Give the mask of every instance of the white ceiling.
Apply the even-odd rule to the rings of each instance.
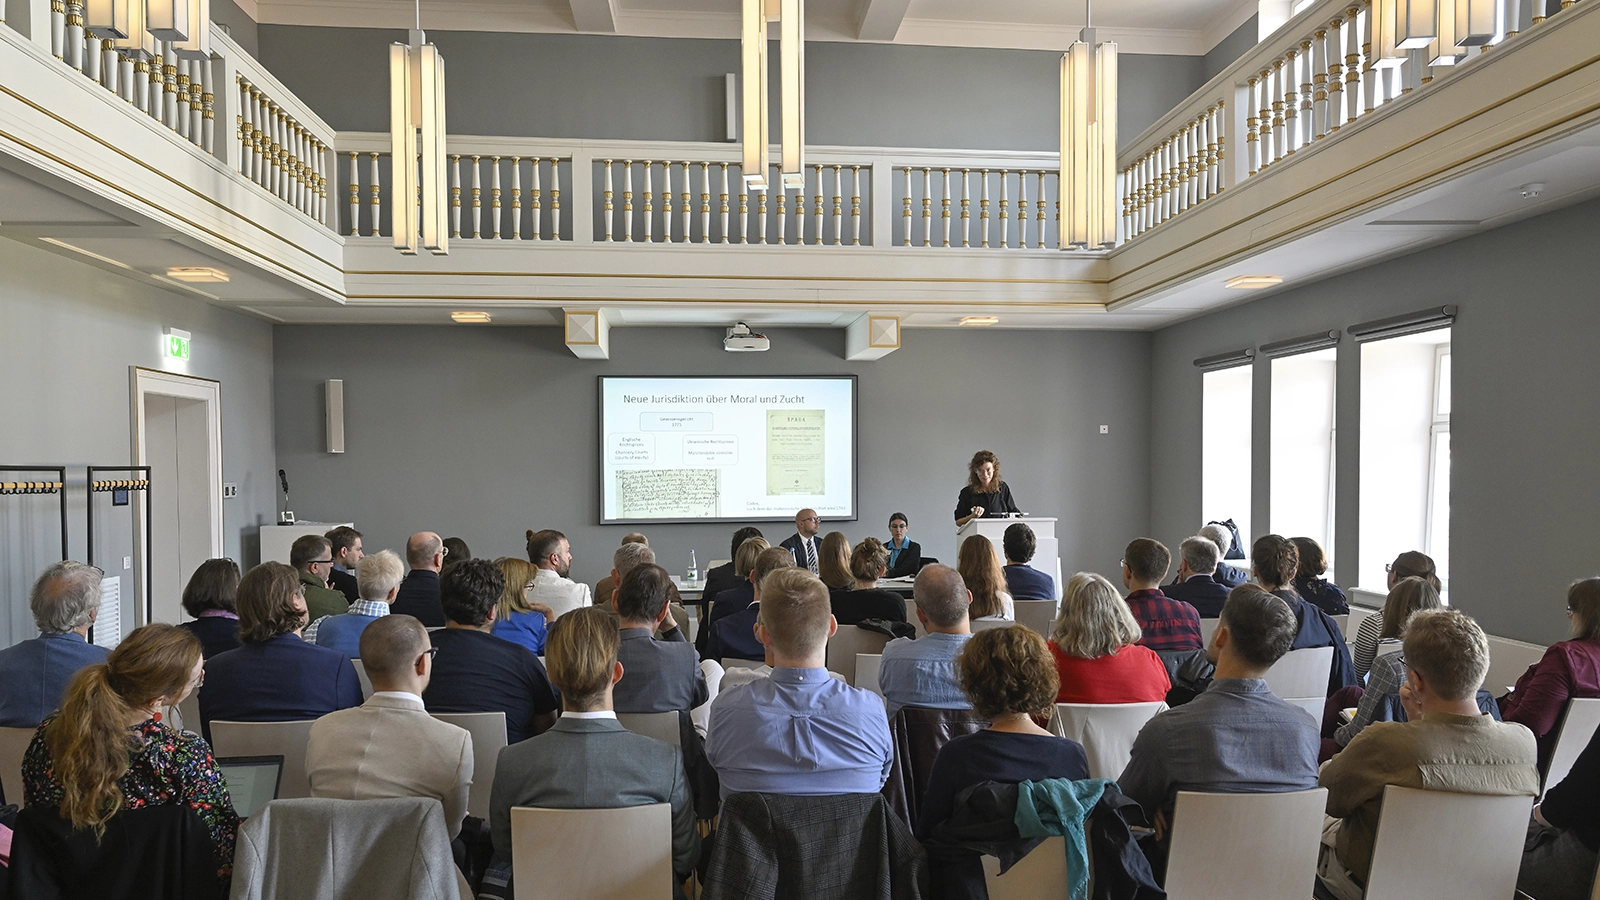
[[[910,0],[893,43],[1062,50],[1084,25],[1085,2],[1078,0]],[[1259,0],[1100,0],[1093,5],[1093,20],[1103,39],[1117,40],[1124,53],[1203,55],[1255,13]],[[577,31],[571,0],[422,0],[423,27],[437,29],[570,33]],[[736,38],[739,32],[740,0],[614,0],[616,33],[639,36]],[[239,0],[243,9],[260,23],[358,27],[410,28],[415,16],[412,0]],[[900,6],[908,0],[807,0],[808,37],[815,41],[857,41],[863,12],[869,4]]]

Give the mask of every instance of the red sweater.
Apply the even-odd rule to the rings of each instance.
[[[1564,713],[1569,699],[1600,697],[1600,644],[1587,641],[1569,640],[1550,645],[1540,662],[1530,667],[1517,682],[1514,691],[1499,704],[1503,721],[1522,724],[1532,730],[1538,741],[1540,772],[1547,771],[1558,734],[1556,726]]]
[[[1060,679],[1057,702],[1107,704],[1151,702],[1164,700],[1171,686],[1164,664],[1155,652],[1144,646],[1134,645],[1125,646],[1112,655],[1093,659],[1085,659],[1066,655],[1052,641],[1049,646],[1055,658]]]

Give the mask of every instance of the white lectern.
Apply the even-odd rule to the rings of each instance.
[[[1055,599],[1060,600],[1063,584],[1063,580],[1060,567],[1058,542],[1054,532],[1056,518],[1033,517],[976,518],[959,527],[957,533],[957,553],[959,557],[959,547],[970,536],[975,534],[984,536],[992,542],[999,557],[1004,563],[1003,535],[1008,526],[1019,523],[1028,525],[1033,531],[1036,539],[1035,555],[1028,565],[1052,577],[1055,585]]]
[[[292,525],[260,525],[259,562],[275,561],[288,564],[291,546],[297,538],[307,535],[322,535],[336,527],[353,525],[348,522],[298,522]]]

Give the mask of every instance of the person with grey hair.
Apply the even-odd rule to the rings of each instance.
[[[357,565],[358,600],[353,603],[347,613],[323,618],[311,624],[303,634],[304,641],[339,650],[351,658],[361,658],[359,646],[362,633],[373,622],[391,613],[391,605],[397,596],[403,576],[403,567],[399,558],[393,551],[385,550],[362,558]]]
[[[885,645],[880,666],[879,683],[891,719],[903,705],[942,709],[968,709],[972,704],[960,685],[955,660],[971,637],[969,614],[971,595],[957,570],[947,565],[934,563],[923,567],[915,577],[913,592],[917,617],[927,634],[917,639],[897,638]]]
[[[71,560],[53,564],[40,575],[30,591],[30,608],[40,635],[0,651],[0,727],[34,728],[59,705],[73,676],[85,666],[105,662],[110,651],[88,642],[88,632],[96,617],[101,597],[102,572],[95,567]]]
[[[654,565],[656,560],[655,552],[647,545],[641,542],[629,542],[621,545],[613,554],[613,566],[610,577],[611,584],[608,592],[594,595],[599,598],[596,604],[615,609],[616,595],[622,581],[630,571],[642,565]]]
[[[1219,583],[1230,589],[1248,582],[1250,578],[1248,568],[1230,565],[1225,562],[1226,555],[1233,542],[1233,533],[1226,527],[1219,523],[1209,523],[1198,530],[1198,536],[1210,539],[1219,549],[1219,563],[1213,577]]]
[[[1221,551],[1211,538],[1199,534],[1184,540],[1180,546],[1178,580],[1162,590],[1170,599],[1191,603],[1202,618],[1218,618],[1229,595],[1230,588],[1216,580],[1219,567]]]

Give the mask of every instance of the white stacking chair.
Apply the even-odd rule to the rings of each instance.
[[[1327,795],[1325,788],[1297,792],[1232,794],[1178,791],[1174,810],[1165,888],[1170,900],[1207,900],[1224,896],[1238,900],[1273,900],[1308,897],[1314,884]]]
[[[1087,754],[1090,778],[1114,779],[1119,777],[1131,758],[1131,747],[1140,730],[1152,717],[1168,708],[1166,703],[1158,701],[1132,704],[1097,704],[1057,703],[1048,729],[1058,736],[1072,739],[1083,745]]]
[[[209,723],[214,757],[283,756],[277,799],[294,799],[310,797],[306,763],[306,750],[313,719],[273,722],[245,722],[213,720]]]
[[[1200,621],[1203,647],[1209,647],[1212,636],[1220,624],[1220,618],[1202,618]]]
[[[1316,721],[1320,722],[1328,691],[1328,685],[1334,649],[1330,646],[1289,651],[1266,672],[1265,680],[1269,689],[1279,697],[1307,710]]]
[[[469,793],[468,810],[470,815],[487,820],[489,816],[490,796],[500,750],[509,744],[504,711],[465,713],[433,713],[434,719],[463,728],[471,734],[474,761],[473,778]]]
[[[363,700],[369,699],[374,692],[374,688],[366,671],[363,663],[358,657],[351,660],[361,685]]]
[[[1374,659],[1403,652],[1403,641],[1386,640],[1379,642],[1376,648]]]
[[[970,630],[973,634],[987,630],[1008,627],[1017,624],[1015,621],[995,618],[984,618],[970,621]]]
[[[879,681],[879,675],[882,659],[882,653],[873,654],[859,653],[856,658],[856,664],[854,686],[865,689],[882,696],[882,692]]]
[[[655,713],[617,713],[617,719],[624,728],[631,732],[659,740],[681,749],[680,715],[674,711]]]
[[[907,622],[913,625],[916,631],[916,637],[920,638],[924,636],[928,633],[917,616],[917,608],[914,599],[910,598],[906,598],[904,602],[906,607],[906,618]]]
[[[665,900],[670,896],[672,880],[672,821],[670,804],[660,804],[608,809],[556,809],[513,807],[510,812],[515,900]],[[627,853],[610,854],[603,865],[582,864],[593,856],[596,847],[627,847]]]
[[[198,704],[198,690],[194,690],[183,700],[177,706],[180,728],[199,734],[201,730],[201,721]]]
[[[1052,631],[1057,611],[1057,603],[1053,600],[1017,600],[1013,602],[1015,623],[1024,625],[1048,639]]]
[[[1044,840],[1003,875],[999,871],[999,858],[986,855],[982,857],[986,885],[990,900],[1066,900],[1070,897],[1065,851],[1065,837],[1051,836]]]
[[[1345,637],[1347,641],[1352,639],[1349,630],[1350,614],[1345,614],[1330,616],[1338,626],[1341,634]]]
[[[1425,897],[1447,897],[1453,900],[1503,900],[1513,897],[1533,798],[1526,795],[1479,795],[1411,789],[1391,785],[1385,788],[1365,900],[1413,900]]]
[[[1561,782],[1569,773],[1577,758],[1590,742],[1600,724],[1600,699],[1574,698],[1569,700],[1566,712],[1560,725],[1556,743],[1544,784],[1545,791]]]
[[[854,684],[857,654],[866,653],[880,653],[890,639],[887,635],[850,625],[839,627],[835,635],[828,640],[826,665],[829,671],[836,672],[843,676],[847,684]]]
[[[736,668],[744,668],[755,669],[760,668],[765,665],[764,661],[725,657],[720,659],[720,663],[725,670]]]
[[[37,728],[13,727],[2,727],[0,731],[0,783],[3,787],[6,803],[21,806],[23,802],[23,785],[21,775],[21,768],[26,751],[37,731]]]

